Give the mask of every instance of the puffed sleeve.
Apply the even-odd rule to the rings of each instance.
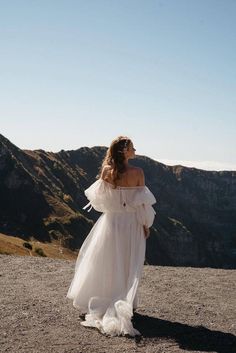
[[[154,195],[152,193],[146,185],[143,189],[139,190],[138,191],[134,200],[134,205],[137,211],[136,212],[138,222],[142,225],[146,225],[147,227],[151,227],[154,221],[155,216],[156,212],[152,206],[152,205],[156,203],[156,199]]]
[[[100,212],[105,212],[109,210],[112,206],[113,199],[111,191],[104,183],[102,179],[101,178],[97,180],[87,188],[84,192],[85,195],[89,201],[89,203],[82,208],[85,209],[89,207],[88,212],[93,208],[97,211]]]

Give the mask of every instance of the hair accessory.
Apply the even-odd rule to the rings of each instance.
[[[122,140],[122,142],[125,141],[124,144],[123,150],[119,150],[116,152],[120,153],[124,153],[124,149],[127,148],[129,142],[128,139],[120,139],[119,142],[119,144]]]

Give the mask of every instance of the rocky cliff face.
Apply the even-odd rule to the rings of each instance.
[[[144,156],[139,156],[131,162],[145,170],[146,184],[152,191],[156,197],[157,203],[154,207],[158,212],[147,243],[146,262],[150,264],[195,266],[236,267],[236,172],[223,172],[207,171],[179,166],[167,166]],[[18,235],[25,239],[32,237],[45,241],[50,241],[54,238],[61,239],[63,245],[75,250],[80,247],[93,223],[101,215],[92,210],[89,214],[81,208],[88,202],[83,192],[95,179],[100,165],[106,151],[106,147],[81,148],[77,150],[67,151],[63,150],[57,153],[40,150],[21,150],[0,134],[0,232],[11,235]]]
[[[11,235],[17,235],[25,239],[33,237],[39,240],[49,241],[53,238],[60,238],[64,244],[72,238],[74,247],[79,247],[83,241],[87,231],[91,228],[92,221],[83,216],[79,211],[81,202],[85,203],[86,201],[82,191],[84,182],[86,183],[86,177],[82,169],[68,157],[67,152],[62,151],[57,154],[40,150],[33,151],[21,150],[0,134],[0,193],[1,197],[0,212],[0,232]]]
[[[149,182],[152,188],[155,192],[159,201],[157,208],[159,217],[157,217],[154,227],[157,225],[157,236],[152,239],[149,243],[150,248],[160,249],[161,253],[154,255],[159,258],[159,262],[165,264],[167,259],[168,263],[179,265],[188,265],[199,264],[199,266],[235,266],[236,262],[235,252],[236,244],[236,171],[228,172],[224,171],[220,172],[199,170],[199,169],[180,166],[169,167],[149,160],[145,170],[149,176]],[[149,251],[151,262],[155,261]],[[157,245],[153,242],[157,240]]]

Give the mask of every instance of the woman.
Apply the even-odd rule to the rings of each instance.
[[[129,164],[128,160],[135,157],[135,149],[131,140],[125,136],[118,136],[111,144],[101,166],[99,177],[85,192],[89,202],[83,209],[89,207],[103,213],[92,228],[81,247],[75,265],[75,273],[67,294],[67,298],[73,299],[73,306],[86,313],[85,319],[80,325],[98,328],[103,333],[111,336],[120,335],[128,335],[133,336],[142,334],[132,326],[131,319],[133,315],[133,310],[137,308],[138,300],[137,290],[145,258],[146,240],[150,233],[149,228],[153,223],[156,212],[151,206],[157,202],[154,196],[145,184],[145,177],[142,169]]]

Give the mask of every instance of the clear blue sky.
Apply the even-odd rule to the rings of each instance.
[[[230,0],[97,0],[39,0],[0,1],[0,62],[1,66],[0,83],[0,132],[18,146],[25,149],[43,149],[56,152],[62,149],[77,149],[83,146],[109,145],[116,136],[124,134],[132,138],[138,154],[143,154],[160,161],[194,161],[196,166],[201,163],[215,163],[236,168],[236,0]]]

